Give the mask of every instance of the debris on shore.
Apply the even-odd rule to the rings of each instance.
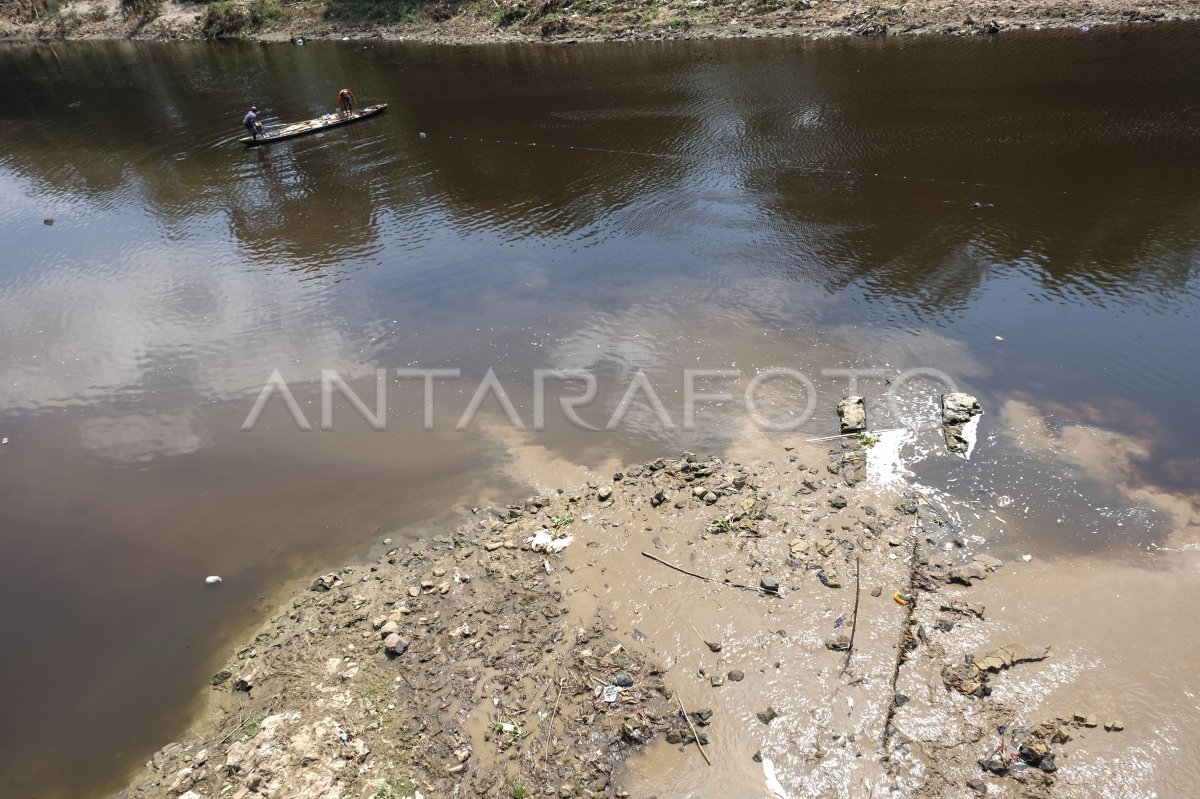
[[[1013,714],[1001,707],[973,719],[950,698],[969,694],[987,708],[989,679],[1019,663],[1037,663],[1046,653],[1009,644],[955,657],[948,637],[965,626],[982,626],[985,609],[962,594],[1002,564],[987,553],[974,551],[946,513],[918,491],[864,483],[865,442],[853,437],[832,445],[745,464],[686,453],[633,466],[574,490],[561,490],[504,506],[478,509],[455,531],[388,549],[374,561],[316,576],[212,677],[210,718],[154,755],[122,799],[247,797],[628,796],[619,767],[655,740],[721,754],[710,729],[739,737],[766,762],[782,762],[779,749],[814,724],[820,742],[799,772],[777,772],[777,780],[822,784],[834,774],[869,764],[853,741],[879,738],[879,758],[861,778],[900,790],[935,782],[956,769],[980,779],[1002,779],[996,768],[979,775],[981,756],[1001,763],[1013,753],[1052,785],[1055,754],[1011,733],[997,753],[981,753],[975,738],[919,741],[904,732],[918,713],[942,713],[949,731]],[[674,619],[655,612],[654,591],[665,591],[704,615]],[[850,715],[817,722],[796,708],[837,701]],[[802,690],[767,674],[816,675],[819,682]],[[938,751],[943,763],[909,764],[917,747]],[[740,712],[725,704],[728,696],[754,697]],[[759,638],[762,620],[787,626]],[[603,594],[622,600],[610,606],[586,598]],[[1004,780],[1027,773],[1010,763]]]

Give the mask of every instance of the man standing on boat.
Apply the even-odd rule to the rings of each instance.
[[[262,124],[257,121],[257,114],[258,110],[256,106],[252,106],[244,117],[243,124],[251,134],[252,138],[256,140],[258,135],[263,132]]]
[[[349,115],[353,110],[353,106],[356,98],[353,92],[347,88],[342,88],[339,93],[338,102],[339,112],[343,115]]]

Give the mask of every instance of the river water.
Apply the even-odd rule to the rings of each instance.
[[[888,405],[882,398],[907,369],[933,369],[979,397],[989,413],[969,465],[923,449],[915,470],[950,496],[1020,510],[1025,523],[994,532],[998,547],[1070,564],[1072,558],[1144,559],[1181,546],[1181,522],[1200,485],[1200,430],[1187,400],[1200,392],[1200,57],[1193,28],[1164,26],[971,39],[756,41],[452,48],[395,43],[223,44],[78,43],[0,48],[0,477],[0,794],[19,798],[100,795],[182,730],[188,709],[234,639],[265,615],[281,584],[361,555],[382,538],[433,534],[474,504],[518,498],[536,487],[514,462],[590,464],[730,445],[748,422],[741,391],[763,369],[790,368],[813,380],[817,410],[792,436],[836,433],[831,407],[847,386],[834,369],[879,369],[861,382],[877,428],[932,417],[933,383]],[[534,369],[584,369],[597,378],[597,399],[579,411],[585,423],[604,428],[640,368],[664,404],[668,427],[640,400],[611,432],[568,425],[555,400],[581,385],[550,381],[544,430],[533,429]],[[252,151],[237,144],[242,113],[255,102],[270,125],[329,112],[342,85],[390,109],[371,121]],[[386,369],[387,430],[374,430],[338,395],[331,430],[321,428],[321,370],[334,370],[375,410],[376,369]],[[698,405],[696,425],[683,424],[685,369],[738,371],[736,378],[699,383],[735,398]],[[794,418],[811,394],[783,377],[761,384],[759,411],[777,421]],[[288,384],[311,431],[302,431],[276,395],[251,431],[241,428],[273,370]],[[454,429],[491,368],[526,429],[508,423],[494,395],[462,432]],[[396,378],[394,369],[457,368],[463,376],[433,380],[432,430],[424,430],[422,380]],[[1169,682],[1147,695],[1175,702]]]

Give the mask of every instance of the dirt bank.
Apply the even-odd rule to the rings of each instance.
[[[178,39],[244,37],[274,40],[301,38],[368,38],[407,39],[446,43],[474,43],[494,41],[562,41],[790,36],[883,35],[918,33],[985,35],[1014,30],[1197,19],[1200,11],[1192,0],[1055,0],[1015,3],[976,0],[912,3],[901,0],[867,3],[840,0],[440,0],[387,3],[376,0],[218,0],[209,4],[158,0],[3,0],[0,4],[0,39],[111,38]]]
[[[1093,721],[989,700],[993,685],[1036,679],[1052,641],[989,643],[990,612],[972,598],[973,586],[1004,567],[923,496],[864,478],[888,449],[853,440],[830,451],[773,446],[730,455],[736,462],[686,455],[623,469],[572,490],[547,492],[515,504],[479,509],[458,529],[313,579],[213,676],[208,707],[185,737],[157,752],[121,797],[305,797],[726,795],[721,785],[744,784],[744,795],[792,796],[867,795],[943,796],[992,785],[993,795],[1056,796],[1055,758],[1070,757],[1070,741]],[[694,744],[705,741],[710,767]]]

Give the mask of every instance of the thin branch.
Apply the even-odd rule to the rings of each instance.
[[[856,569],[855,573],[856,581],[856,587],[855,600],[852,615],[852,623],[849,643],[841,672],[845,673],[849,666],[852,654],[857,622],[861,586],[860,579],[861,556],[856,558]]]
[[[761,594],[766,592],[760,588],[732,582],[727,580],[721,581],[715,579],[704,575],[693,572],[671,563],[647,552],[643,551],[641,554],[646,557],[663,565],[687,575],[718,585],[722,585],[750,591]]]
[[[702,744],[694,726],[681,700],[677,695],[677,700],[679,703],[680,709],[690,729],[698,747],[707,764],[711,767],[712,764]]]

